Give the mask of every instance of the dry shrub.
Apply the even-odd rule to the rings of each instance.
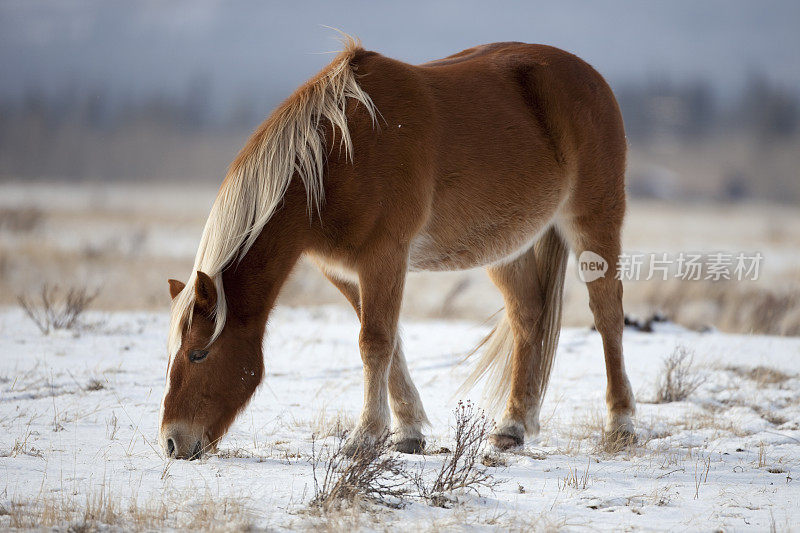
[[[339,507],[344,503],[356,503],[362,499],[372,501],[393,507],[400,507],[407,492],[406,482],[409,477],[404,462],[391,452],[391,435],[387,432],[377,439],[372,446],[362,446],[354,457],[347,457],[342,450],[344,441],[340,441],[336,448],[327,457],[323,457],[322,450],[318,453],[316,447],[316,436],[312,437],[312,456],[311,460],[315,491],[315,495],[310,505],[326,513]],[[318,463],[323,463],[322,473],[318,472]]]
[[[492,488],[496,483],[492,476],[486,469],[481,467],[483,456],[481,452],[485,446],[489,433],[493,426],[493,422],[487,418],[482,410],[476,411],[470,402],[460,402],[455,410],[455,441],[453,451],[445,457],[435,479],[429,484],[425,482],[421,473],[414,478],[421,497],[434,505],[447,506],[452,500],[445,495],[456,490],[470,490],[478,494],[481,488]]]
[[[704,382],[704,378],[698,376],[693,366],[693,353],[684,347],[678,346],[669,357],[664,360],[661,374],[657,382],[654,403],[667,403],[686,400]]]
[[[311,504],[312,509],[328,514],[342,509],[342,505],[370,501],[397,508],[402,506],[414,486],[420,498],[435,506],[448,507],[456,500],[449,493],[458,490],[469,490],[479,494],[482,488],[492,488],[497,483],[489,472],[480,464],[490,463],[491,467],[504,466],[505,460],[482,452],[493,424],[482,411],[476,411],[470,402],[460,403],[455,411],[455,443],[452,451],[446,448],[446,455],[433,480],[429,482],[425,478],[424,463],[419,472],[410,472],[402,459],[391,450],[391,435],[387,432],[371,446],[362,448],[355,457],[347,457],[342,452],[342,441],[326,457],[317,447],[316,436],[312,436],[312,469],[315,491]]]
[[[46,335],[55,330],[64,329],[71,330],[81,326],[80,318],[83,313],[99,294],[99,290],[93,292],[84,287],[75,287],[62,291],[56,286],[51,287],[46,284],[41,289],[38,300],[22,295],[18,297],[18,301],[29,318],[35,323],[42,333]]]

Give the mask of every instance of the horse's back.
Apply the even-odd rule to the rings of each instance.
[[[467,268],[494,262],[528,247],[567,201],[581,169],[591,164],[591,159],[602,153],[622,154],[620,165],[624,167],[624,135],[616,101],[602,77],[589,65],[570,53],[549,46],[518,43],[496,43],[468,49],[443,59],[414,66],[367,51],[354,58],[360,84],[371,97],[382,117],[379,136],[363,140],[369,147],[370,168],[380,168],[393,203],[406,203],[408,211],[411,200],[397,199],[409,190],[427,192],[414,196],[413,212],[422,213],[412,250],[412,267],[419,269]]]
[[[472,168],[481,164],[494,173],[513,173],[514,166],[523,165],[551,173],[574,171],[582,165],[582,152],[617,151],[625,147],[624,129],[618,106],[610,88],[600,74],[587,63],[571,53],[546,45],[505,42],[477,46],[447,57],[418,65],[410,65],[366,50],[355,59],[360,82],[371,96],[389,127],[406,128],[403,133],[414,136],[413,142],[437,151],[433,167],[437,172],[452,173],[466,162]],[[480,149],[482,156],[479,161],[465,161],[462,151]],[[398,146],[390,136],[389,145]]]

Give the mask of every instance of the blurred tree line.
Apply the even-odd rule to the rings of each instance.
[[[270,103],[243,95],[221,110],[213,98],[210,81],[200,75],[191,81],[183,94],[177,96],[155,95],[142,99],[119,99],[102,88],[91,91],[65,90],[50,95],[37,88],[30,88],[23,97],[0,100],[0,179],[52,179],[153,180],[176,179],[220,181],[226,167],[251,131],[270,113]],[[755,199],[789,202],[800,200],[800,100],[797,94],[775,85],[759,73],[752,73],[739,93],[722,99],[708,80],[676,83],[667,77],[658,77],[639,83],[623,84],[615,88],[624,117],[632,154],[628,177],[631,193],[638,196],[704,198],[720,200]],[[268,98],[274,106],[279,97]]]
[[[800,128],[800,100],[797,95],[771,84],[766,77],[753,72],[738,96],[731,103],[722,103],[708,81],[700,80],[684,83],[673,83],[666,79],[656,79],[640,85],[627,85],[617,91],[617,96],[624,115],[627,133],[632,142],[650,143],[659,141],[664,137],[690,144],[711,137],[735,134],[747,136],[758,142],[767,143],[796,136]]]

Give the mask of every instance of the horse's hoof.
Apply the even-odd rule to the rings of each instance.
[[[406,438],[396,442],[392,446],[393,450],[400,453],[411,454],[423,454],[426,442],[422,439],[416,438]]]
[[[602,440],[602,446],[608,451],[612,453],[616,453],[636,444],[638,439],[632,424],[628,422],[620,424],[611,424],[610,427],[606,427]]]
[[[491,434],[488,439],[494,447],[501,451],[506,451],[515,448],[521,447],[523,444],[523,439],[517,436],[506,434]]]
[[[638,435],[634,432],[623,428],[619,428],[610,432],[606,432],[603,439],[609,444],[621,448],[636,444],[638,440]]]
[[[352,459],[371,447],[375,445],[374,440],[362,435],[354,434],[347,438],[341,449],[341,454]]]
[[[638,438],[635,432],[634,425],[629,417],[621,417],[617,419],[613,419],[606,425],[604,439],[607,443],[620,448],[635,444]]]

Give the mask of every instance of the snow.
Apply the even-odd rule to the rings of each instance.
[[[451,509],[436,508],[412,497],[402,509],[380,508],[327,523],[334,529],[495,529],[642,530],[781,529],[800,523],[800,480],[795,480],[800,458],[800,339],[690,332],[672,324],[657,324],[654,334],[627,330],[624,339],[627,368],[639,401],[637,417],[638,444],[613,454],[600,446],[604,406],[605,371],[599,334],[587,329],[564,329],[550,386],[542,411],[542,435],[519,452],[500,454],[507,465],[489,469],[501,483],[491,491],[456,494],[458,501]],[[13,509],[41,516],[50,501],[88,507],[98,493],[119,501],[121,520],[131,519],[125,508],[162,506],[168,527],[181,527],[180,514],[199,515],[208,502],[237,502],[248,525],[281,530],[312,527],[322,519],[305,512],[314,492],[310,461],[312,433],[329,431],[338,417],[345,421],[357,418],[362,395],[362,373],[357,347],[358,323],[351,311],[336,307],[276,309],[269,323],[266,345],[267,379],[221,445],[218,454],[193,462],[166,460],[156,443],[157,418],[166,367],[165,340],[168,315],[155,313],[97,313],[88,315],[89,328],[43,336],[18,308],[0,310],[0,530],[14,525]],[[471,367],[459,362],[488,330],[488,325],[469,322],[404,322],[404,343],[411,373],[421,392],[432,426],[428,431],[429,450],[448,445],[456,398],[452,397]],[[679,345],[691,351],[702,385],[683,402],[651,404],[663,361]],[[401,457],[414,467],[432,471],[443,461],[440,455]],[[747,373],[757,366],[781,371],[768,379]],[[203,527],[234,526],[230,523],[204,522]],[[565,480],[574,473],[580,482],[574,485]]]

